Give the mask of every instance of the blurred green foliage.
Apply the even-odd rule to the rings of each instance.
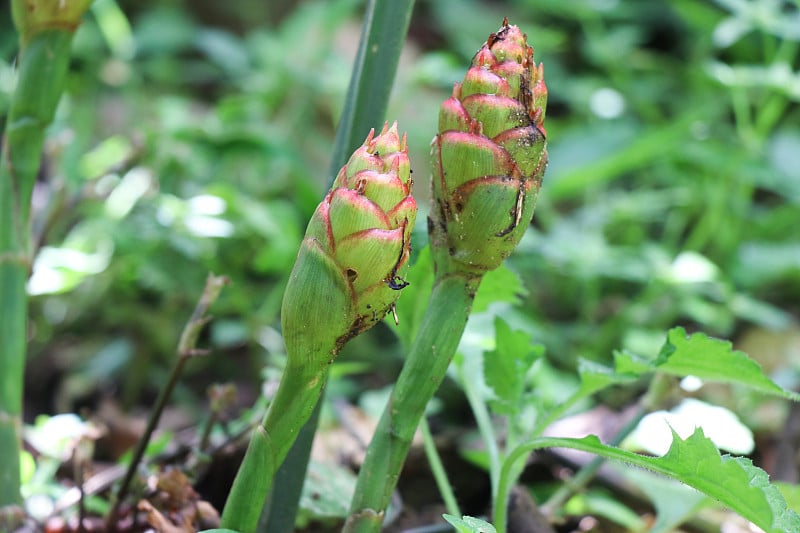
[[[510,321],[547,347],[547,357],[559,367],[573,368],[578,357],[608,361],[614,348],[652,352],[673,324],[733,338],[749,327],[785,328],[797,325],[800,290],[800,81],[798,51],[800,16],[796,3],[777,0],[740,1],[534,0],[419,0],[387,117],[408,132],[421,207],[426,204],[429,142],[435,130],[439,106],[479,45],[505,16],[527,32],[545,69],[550,96],[548,128],[550,161],[533,226],[510,263],[527,290],[517,305],[504,311]],[[131,405],[162,383],[180,331],[209,270],[234,280],[219,300],[208,339],[222,352],[197,362],[188,370],[218,379],[254,379],[271,355],[283,351],[276,332],[282,291],[307,220],[333,176],[326,175],[335,128],[356,48],[363,2],[356,0],[288,2],[141,2],[97,0],[76,37],[69,89],[53,128],[36,199],[35,233],[41,245],[31,283],[33,328],[27,395],[53,397],[41,410],[62,411],[99,388],[112,390]],[[348,357],[384,363],[400,350],[380,328],[347,347]],[[7,107],[15,45],[9,20],[0,19],[0,116]],[[426,240],[423,215],[414,239],[418,251]]]

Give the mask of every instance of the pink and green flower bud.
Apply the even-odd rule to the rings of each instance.
[[[410,237],[417,211],[416,203],[411,194],[412,180],[405,136],[399,137],[396,123],[389,128],[386,124],[377,138],[372,131],[362,146],[358,148],[338,174],[330,191],[319,205],[311,219],[284,297],[282,312],[283,330],[288,353],[335,354],[346,341],[381,321],[394,304],[404,286],[403,276],[407,269],[410,252]]]
[[[452,96],[442,104],[439,117],[439,132],[433,142],[433,204],[431,214],[431,245],[444,251],[464,270],[478,274],[497,268],[516,246],[530,223],[547,161],[544,121],[547,95],[542,66],[534,63],[533,50],[527,43],[527,36],[505,19],[502,28],[492,34],[475,56],[463,82],[455,85]]]
[[[22,36],[22,40],[26,41],[35,34],[45,30],[60,29],[72,32],[80,24],[82,16],[91,4],[92,0],[12,0],[11,9],[15,24]]]

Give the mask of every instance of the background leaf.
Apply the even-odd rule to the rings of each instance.
[[[446,521],[455,527],[455,530],[459,533],[496,533],[496,529],[489,523],[479,519],[469,516],[463,516],[461,519],[452,515],[444,514],[443,516]]]
[[[493,389],[496,399],[490,403],[493,409],[499,414],[512,415],[519,411],[527,379],[527,374],[534,362],[544,354],[544,347],[540,345],[533,345],[529,336],[526,332],[512,330],[508,324],[497,316],[494,321],[496,336],[496,348],[491,351],[484,352],[484,372],[486,384]]]
[[[760,527],[767,533],[785,533],[789,531],[800,531],[800,515],[789,509],[784,498],[776,486],[769,483],[769,476],[748,459],[726,455],[722,457],[712,442],[704,436],[700,428],[684,441],[675,433],[669,452],[662,457],[647,457],[602,444],[598,438],[593,435],[580,439],[540,438],[515,449],[515,455],[524,450],[531,450],[546,447],[564,447],[596,454],[606,458],[618,460],[662,474],[677,480],[706,494]]]
[[[706,380],[741,385],[766,394],[780,396],[800,402],[800,395],[781,388],[766,375],[759,364],[742,351],[732,349],[732,342],[712,338],[703,333],[687,335],[685,329],[678,327],[669,331],[667,340],[657,358],[652,364],[651,369],[680,377],[693,376]],[[638,365],[627,355],[622,355],[627,361],[621,362],[629,371]],[[638,370],[644,370],[643,366],[638,366]]]

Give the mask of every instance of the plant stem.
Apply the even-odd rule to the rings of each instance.
[[[233,484],[223,511],[220,527],[246,533],[255,532],[278,466],[284,461],[300,430],[311,415],[318,401],[327,380],[328,367],[319,368],[315,365],[304,365],[295,357],[290,357],[275,395],[260,426],[256,428]],[[280,436],[274,442],[270,435]]]
[[[32,263],[30,207],[32,192],[40,164],[46,128],[51,123],[64,87],[69,64],[71,42],[76,23],[54,28],[43,28],[27,20],[26,13],[41,7],[17,0],[13,2],[14,22],[20,34],[18,82],[10,104],[0,160],[0,458],[0,507],[15,505],[20,502],[20,464],[24,366],[26,354],[27,301],[26,284]],[[77,20],[83,11],[77,5]]]
[[[311,417],[303,426],[297,438],[288,453],[285,460],[278,469],[275,476],[274,487],[280,487],[280,490],[272,490],[257,530],[273,533],[291,533],[293,530],[304,482],[308,467],[312,445],[318,424],[321,407],[324,402],[321,397],[312,411]]]
[[[166,386],[161,389],[153,410],[151,411],[145,431],[138,442],[123,480],[119,487],[111,510],[106,523],[108,531],[115,531],[119,508],[127,495],[132,480],[141,461],[166,405],[187,361],[193,357],[207,353],[196,349],[197,340],[202,330],[211,318],[206,314],[209,308],[217,298],[223,286],[229,282],[228,277],[209,275],[203,292],[191,317],[184,328],[177,349],[177,357]]]
[[[347,157],[363,139],[364,133],[384,120],[389,99],[414,5],[414,0],[399,0],[391,2],[381,2],[371,0],[367,6],[358,50],[342,115],[337,128],[329,176],[333,179],[341,166],[347,162]],[[285,462],[278,467],[276,483],[281,484],[281,492],[272,495],[262,518],[266,524],[266,531],[289,531],[293,526],[311,451],[311,447],[317,428],[320,407],[318,403],[313,415],[304,425]],[[270,516],[278,512],[277,520]]]
[[[464,362],[459,369],[459,375],[463,390],[471,409],[486,449],[489,461],[489,471],[491,484],[492,498],[494,502],[497,491],[498,482],[501,466],[500,454],[498,446],[498,439],[486,403],[481,399],[481,395],[476,389],[476,381],[468,380],[463,368]]]
[[[573,495],[582,489],[592,480],[599,469],[606,460],[601,457],[597,457],[581,468],[575,476],[557,490],[547,501],[541,508],[542,512],[547,516],[551,516],[555,510],[560,507]],[[642,405],[639,405],[636,411],[629,421],[624,425],[614,438],[608,443],[612,446],[617,446],[637,427],[639,423],[649,410]]]
[[[429,402],[441,383],[464,330],[474,297],[481,278],[458,273],[444,272],[440,270],[437,274],[426,313],[386,408],[381,418],[360,470],[350,514],[344,527],[343,532],[379,532],[385,511],[397,482],[414,434]]]
[[[407,34],[415,0],[397,0],[389,2],[370,0],[366,9],[359,47],[348,90],[342,115],[338,125],[329,174],[333,180],[341,166],[345,164],[348,156],[363,140],[364,134],[384,120],[389,99],[401,53]],[[280,492],[272,495],[270,501],[262,514],[268,531],[289,531],[293,525],[308,463],[312,441],[318,425],[319,404],[311,417],[303,426],[285,462],[279,466],[275,475],[282,488]],[[295,481],[286,485],[281,479]],[[279,513],[276,520],[270,516],[274,513]]]
[[[507,457],[502,465],[498,465],[496,477],[492,479],[493,483],[493,521],[499,533],[506,529],[508,506],[508,499],[512,490],[523,470],[525,465],[519,462],[506,468]],[[547,427],[559,418],[585,396],[582,391],[577,390],[573,395],[550,410],[545,416],[538,420],[526,441],[540,437]],[[507,449],[513,450],[519,445],[525,445],[509,435],[507,439]],[[485,411],[485,404],[480,403],[482,407]]]
[[[616,446],[620,443],[634,430],[645,415],[659,406],[672,387],[672,381],[668,376],[656,373],[651,381],[647,392],[641,399],[634,414],[617,433],[610,443],[611,446]],[[505,533],[507,517],[508,496],[516,478],[514,464],[519,460],[527,456],[521,450],[530,449],[531,440],[519,445],[508,454],[501,471],[498,494],[494,501],[493,521],[498,533]],[[551,516],[556,508],[560,507],[574,494],[588,483],[594,476],[604,461],[603,457],[597,457],[581,469],[571,480],[556,491],[541,508],[542,512],[547,516]],[[537,432],[534,436],[533,442],[539,439],[546,426],[537,426]],[[575,402],[567,401],[567,408]],[[562,414],[566,408],[556,410]],[[554,417],[548,417],[547,421],[553,421]]]
[[[455,516],[461,516],[461,512],[459,506],[438,452],[426,418],[424,416],[420,422],[420,429],[422,433],[425,452],[437,485],[448,513]]]

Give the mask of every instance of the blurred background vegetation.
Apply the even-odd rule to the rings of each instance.
[[[180,332],[210,271],[230,277],[205,341],[215,352],[190,364],[175,401],[199,416],[207,408],[202,392],[211,381],[236,380],[244,405],[257,396],[263,366],[280,366],[279,310],[282,292],[308,218],[332,179],[327,170],[334,135],[358,41],[363,0],[185,1],[96,0],[75,40],[69,85],[48,140],[46,159],[35,194],[35,236],[40,247],[30,284],[32,329],[26,387],[28,419],[39,413],[75,412],[110,396],[127,409],[148,403],[165,380]],[[553,368],[569,371],[579,356],[606,362],[617,347],[648,353],[659,347],[669,326],[681,325],[735,341],[772,372],[783,386],[798,390],[800,379],[800,12],[797,0],[575,0],[418,0],[387,117],[407,131],[420,205],[427,209],[428,154],[439,107],[483,40],[506,17],[527,32],[545,69],[550,96],[547,121],[550,161],[533,226],[510,262],[527,291],[503,316],[545,346]],[[349,345],[342,361],[357,362],[360,379],[334,382],[336,394],[357,397],[362,388],[391,383],[403,355],[388,328],[378,328]],[[0,21],[0,117],[7,110],[17,40],[6,14]],[[774,431],[782,419],[765,420],[743,415],[753,430]],[[417,251],[426,243],[424,215],[414,236]]]

